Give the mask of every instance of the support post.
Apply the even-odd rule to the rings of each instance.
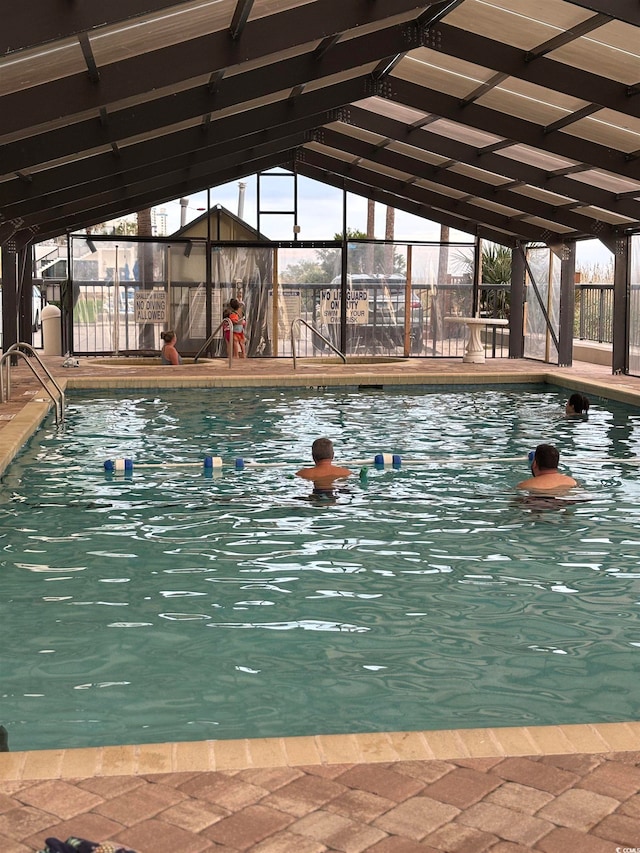
[[[570,367],[572,363],[573,347],[573,330],[575,307],[575,285],[576,243],[572,241],[557,248],[552,248],[561,259],[560,304],[558,347],[558,366]]]
[[[518,245],[512,252],[511,281],[510,293],[509,358],[518,359],[523,358],[524,352],[524,322],[525,290],[525,267],[524,246]]]
[[[482,280],[482,238],[476,235],[474,239],[474,265],[472,291],[472,310],[471,314],[474,318],[480,316],[480,287]]]
[[[32,244],[30,243],[19,250],[17,255],[18,269],[18,337],[20,341],[32,344],[33,328],[33,283]]]
[[[340,351],[346,354],[347,350],[347,301],[348,279],[348,236],[347,213],[347,196],[346,187],[343,185],[343,227],[341,277],[340,323]]]
[[[629,323],[631,238],[627,236],[621,236],[615,240],[613,247],[614,257],[614,285],[613,318],[612,369],[613,374],[629,374]]]
[[[17,306],[17,249],[14,239],[9,239],[2,247],[2,287],[3,291],[2,306],[2,346],[4,353],[13,345],[18,343]],[[11,363],[15,363],[17,359],[13,358]]]

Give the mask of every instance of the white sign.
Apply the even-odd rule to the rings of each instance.
[[[196,290],[190,289],[189,294],[188,329],[188,337],[191,339],[204,339],[206,336],[206,291],[205,287],[202,283]]]
[[[158,290],[148,291],[139,291],[135,291],[134,317],[135,322],[167,324],[167,295],[165,291]]]
[[[368,320],[368,290],[347,290],[346,295],[347,324],[366,324]],[[340,320],[340,312],[341,306],[340,293],[339,289],[323,289],[321,293],[320,312],[321,322],[327,324],[338,324]]]
[[[289,288],[285,286],[278,286],[278,324],[279,334],[284,337],[288,337],[290,330],[291,322],[302,315],[302,308],[301,293],[300,289]],[[268,305],[267,309],[269,317],[273,315],[273,289],[268,290]],[[298,338],[300,333],[298,328]]]

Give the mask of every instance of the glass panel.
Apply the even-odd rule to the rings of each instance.
[[[72,324],[71,350],[78,355],[100,354],[159,355],[162,331],[174,329],[182,356],[195,356],[214,332],[212,343],[203,355],[225,358],[228,350],[221,324],[228,301],[235,298],[244,303],[246,351],[248,357],[292,357],[291,324],[298,316],[311,326],[296,327],[297,356],[335,355],[331,348],[344,349],[346,355],[402,357],[463,357],[468,330],[460,318],[471,316],[473,306],[474,246],[467,243],[424,243],[386,242],[353,238],[347,245],[347,282],[342,281],[342,246],[329,243],[313,245],[291,242],[287,246],[219,243],[211,246],[210,286],[207,282],[207,242],[201,238],[154,240],[89,234],[71,236],[71,286],[62,300],[65,330]],[[346,296],[346,343],[341,339],[342,299]],[[492,356],[503,355],[504,342],[493,342]],[[557,324],[557,293],[549,308]]]
[[[274,343],[271,301],[273,294],[273,266],[274,249],[270,246],[260,247],[254,246],[212,247],[212,331],[221,323],[226,304],[234,297],[243,304],[243,311],[246,324],[244,328],[247,357],[261,356],[266,357],[277,355],[277,347]],[[221,329],[216,347],[213,354],[226,355],[226,346]]]
[[[552,363],[558,363],[558,354],[557,347],[549,330],[545,316],[545,311],[557,339],[559,331],[561,260],[546,247],[537,247],[527,249],[527,258],[529,269],[526,278],[526,316],[524,356]]]
[[[413,268],[415,272],[418,268],[415,261],[417,252],[419,257],[427,251],[426,258],[429,280],[433,282],[429,303],[429,323],[425,354],[448,357],[462,356],[465,350],[468,331],[466,324],[455,319],[459,317],[471,317],[473,310],[473,284],[475,268],[474,247],[470,245],[441,244],[427,248],[414,246],[413,255],[414,259]]]
[[[73,319],[73,349],[77,354],[94,353],[145,352],[159,350],[160,334],[172,321],[169,281],[167,276],[169,247],[160,243],[107,238],[89,235],[85,237],[72,236],[71,255],[72,305],[64,308],[71,311]]]
[[[296,356],[307,357],[331,354],[331,348],[327,346],[322,337],[328,338],[339,349],[339,312],[333,311],[326,295],[336,288],[334,280],[340,281],[342,250],[338,248],[281,248],[278,252],[278,355],[293,355],[291,344],[292,323],[298,316],[314,328],[296,323],[295,336]]]
[[[629,314],[629,373],[633,375],[640,375],[640,235],[635,235],[631,237],[630,260],[630,291]]]

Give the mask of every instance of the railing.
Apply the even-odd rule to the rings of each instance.
[[[613,284],[595,283],[576,284],[575,293],[574,336],[582,340],[604,343],[612,343],[613,337]]]
[[[386,284],[372,280],[361,287],[360,317],[348,315],[345,354],[366,356],[463,357],[466,340],[465,326],[444,325],[442,317],[454,315],[469,316],[472,309],[472,285],[468,283],[429,285],[414,281],[408,296],[405,283]],[[139,282],[120,283],[118,293],[112,283],[83,282],[73,289],[77,299],[73,314],[73,349],[75,354],[106,354],[114,351],[115,326],[117,322],[119,350],[128,352],[157,349],[158,325],[154,340],[148,340],[149,328],[135,319],[134,304]],[[272,341],[272,317],[265,311],[254,329],[254,336],[270,341],[271,346],[264,349],[264,355],[291,356],[289,336],[291,318],[300,317],[320,334],[303,332],[297,342],[297,358],[327,350],[327,340],[334,347],[339,343],[340,317],[330,318],[327,313],[326,293],[337,288],[333,283],[301,283],[283,287],[296,296],[280,300],[279,340]],[[613,285],[601,283],[576,284],[574,338],[609,344],[612,339]],[[174,281],[171,291],[169,316],[175,318],[178,337],[186,351],[199,349],[200,358],[220,330],[220,325],[201,348],[204,332],[195,329],[204,326],[205,302],[194,297],[201,289],[185,285],[178,288]],[[495,319],[508,319],[510,310],[510,285],[481,283],[478,304],[480,316]],[[488,357],[505,357],[508,353],[508,333],[502,330],[487,329]],[[213,293],[210,314],[219,317],[221,295]]]
[[[299,316],[293,320],[291,324],[291,346],[294,371],[296,368],[296,357],[295,332],[298,325],[303,325],[316,335],[333,351],[340,357],[345,365],[347,360],[345,355],[336,347],[311,324]]]
[[[226,326],[229,332],[229,336],[227,343],[229,366],[231,369],[233,358],[233,322],[227,317],[225,317],[212,333],[199,350],[194,358],[194,363],[197,363],[198,360],[202,355],[211,345],[215,337],[222,328]]]
[[[65,410],[65,398],[63,390],[30,344],[23,342],[19,342],[11,346],[0,358],[0,402],[7,402],[10,397],[10,370],[12,357],[22,357],[42,387],[54,402],[56,422],[57,427],[64,422]],[[37,371],[29,359],[29,356],[33,357],[57,392],[57,397],[52,392],[46,381]]]

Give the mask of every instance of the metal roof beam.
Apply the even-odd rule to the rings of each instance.
[[[326,121],[328,112],[363,96],[363,80],[357,78],[301,96],[293,102],[281,100],[250,111],[239,112],[216,121],[211,127],[211,136],[200,130],[200,142],[193,147],[203,147],[213,141],[212,135],[217,143],[232,143],[239,147],[241,138],[257,133],[268,133],[268,128],[278,127],[285,136],[288,127],[299,121],[310,122],[311,126]],[[166,151],[177,135],[172,134],[166,139],[160,136],[130,147],[134,149],[134,155],[130,156],[129,146],[123,148],[117,161],[112,158],[107,172],[123,171],[122,164],[144,166],[146,153],[149,162],[153,150],[160,159],[167,159]],[[69,181],[75,185],[82,180],[81,175],[90,181],[95,173],[89,172],[92,158],[86,157],[44,173],[55,177],[47,183],[48,191],[63,190]],[[0,212],[13,201],[19,205],[20,191],[23,198],[41,195],[40,173],[34,173],[32,182],[26,188],[20,180],[20,189],[16,189],[16,180],[0,182]],[[95,155],[104,168],[106,162],[104,153],[100,152]],[[185,132],[185,138],[193,139],[193,133]],[[340,114],[337,110],[333,114],[336,120]],[[74,169],[78,173],[74,179]]]
[[[79,212],[74,218],[53,216],[42,221],[39,227],[38,240],[44,240],[54,236],[104,222],[153,205],[165,203],[215,185],[210,173],[193,177],[185,177],[178,186],[173,180],[163,186],[159,181],[152,190],[140,195],[128,195],[121,200],[112,201]],[[278,166],[289,168],[293,166],[294,153],[290,151],[253,160],[248,158],[244,163],[222,171],[216,175],[217,183],[225,183]]]
[[[12,4],[10,10],[4,13],[0,38],[0,56],[74,36],[102,27],[123,23],[144,15],[161,12],[176,5],[176,0],[111,0],[107,3],[89,2],[71,3],[67,0],[48,0],[44,4],[36,0],[26,0],[26,2]]]
[[[307,164],[298,164],[297,169],[298,173],[314,180],[346,191],[411,214],[455,229],[471,235],[476,235],[485,239],[514,248],[517,242],[512,235],[489,228],[479,223],[468,220],[451,213],[417,202],[402,198],[384,190],[335,175],[328,174],[323,170]]]
[[[305,149],[303,161],[344,177],[387,190],[399,196],[438,208],[458,213],[463,218],[500,229],[517,237],[529,240],[543,240],[542,235],[552,230],[518,221],[516,228],[512,218],[480,206],[430,190],[412,184],[408,185],[399,179],[380,174],[368,168],[353,165],[321,153]],[[562,231],[552,231],[558,240],[566,236]]]
[[[566,0],[564,1],[585,9],[607,15],[620,21],[640,27],[640,6],[636,0],[615,0],[615,3],[610,0]]]
[[[583,36],[588,34],[610,22],[613,19],[611,15],[598,14],[559,34],[536,47],[526,52],[526,61],[529,62],[539,58],[549,53],[558,48],[570,43]]]
[[[249,140],[243,139],[241,144],[236,140],[233,145],[227,145],[225,153],[221,151],[222,146],[214,144],[191,154],[187,159],[183,156],[157,162],[151,162],[145,167],[132,171],[114,174],[107,178],[92,182],[82,192],[78,189],[56,192],[43,197],[35,198],[20,207],[25,225],[36,224],[54,214],[56,218],[75,217],[84,209],[100,206],[136,195],[151,194],[156,187],[167,188],[172,180],[176,186],[181,186],[187,172],[190,178],[204,173],[212,183],[216,183],[215,176],[218,171],[238,166],[247,161],[272,156],[295,149],[304,143],[308,131],[300,130],[285,136],[274,134],[266,141],[263,134],[257,134]]]
[[[327,128],[323,133],[323,142],[328,146],[395,170],[405,172],[417,178],[433,182],[475,198],[487,198],[507,207],[520,211],[526,216],[532,216],[553,221],[584,234],[594,231],[599,235],[602,231],[602,223],[592,217],[572,213],[564,206],[558,206],[542,202],[529,196],[458,173],[429,164],[417,158],[386,149],[382,151],[371,144]]]
[[[640,204],[631,198],[614,194],[591,184],[572,180],[566,177],[567,171],[551,172],[511,158],[502,156],[487,148],[479,148],[431,131],[415,127],[353,105],[349,111],[350,123],[384,137],[390,137],[422,150],[432,152],[444,157],[452,158],[453,162],[460,162],[573,199],[578,199],[588,205],[593,205],[636,220],[640,220]],[[581,167],[568,167],[569,173],[585,169]]]
[[[624,152],[583,139],[579,137],[558,132],[545,135],[541,126],[516,116],[474,104],[461,106],[459,100],[442,92],[393,77],[385,82],[390,89],[390,99],[424,112],[433,113],[460,123],[510,140],[512,144],[521,143],[599,168],[640,181],[640,161],[628,161]]]
[[[540,57],[527,62],[527,52],[502,42],[472,33],[463,29],[442,23],[438,27],[439,43],[438,52],[494,70],[498,74],[510,76],[556,91],[629,115],[640,117],[640,99],[629,98],[628,87],[618,81],[558,61],[548,57]],[[499,84],[491,80],[491,86]],[[478,96],[482,94],[477,87]]]
[[[325,184],[371,199],[380,203],[450,227],[472,235],[476,235],[495,242],[514,247],[518,241],[510,234],[486,226],[473,220],[466,219],[460,215],[394,194],[381,188],[328,172],[324,169],[302,161],[296,164],[296,171],[300,174]]]
[[[596,105],[591,104],[566,116],[544,127],[544,132],[545,134],[557,131],[597,112],[600,111],[601,107]]]
[[[89,39],[86,33],[83,33],[78,36],[78,40],[85,60],[89,77],[92,83],[96,84],[99,82],[100,76],[95,60]]]
[[[229,30],[230,37],[234,40],[238,39],[241,35],[246,25],[255,0],[237,0],[237,4],[234,13]]]
[[[215,133],[196,126],[122,148],[117,162],[109,152],[98,153],[80,160],[0,183],[0,210],[7,216],[16,215],[21,209],[31,213],[37,210],[39,205],[50,206],[49,196],[55,196],[63,203],[92,192],[94,183],[100,186],[130,180],[128,173],[145,173],[156,168],[162,170],[167,164],[189,156],[195,162],[210,149],[221,156],[239,149],[266,143],[295,133],[308,131],[340,116],[340,110],[316,113],[314,109],[306,109],[299,117],[289,121],[291,109],[289,103],[277,102],[259,109],[256,118],[259,127],[248,133],[241,133],[247,120],[242,114],[218,121]]]
[[[18,132],[36,122],[40,124],[96,109],[103,105],[150,94],[198,78],[207,77],[217,71],[289,50],[297,45],[319,42],[367,23],[380,23],[381,27],[389,16],[415,11],[417,16],[428,4],[419,0],[394,0],[392,4],[359,0],[317,0],[306,4],[248,22],[240,39],[233,40],[226,29],[155,50],[142,53],[100,67],[101,82],[98,88],[86,87],[86,73],[70,75],[0,98],[3,133]],[[405,40],[397,50],[378,54],[375,60],[413,46]],[[355,42],[351,39],[347,42],[355,48]]]
[[[73,124],[70,117],[66,126],[50,130],[41,129],[27,138],[8,142],[0,147],[0,174],[7,174],[108,144],[112,141],[119,142],[144,133],[160,132],[163,127],[191,120],[279,91],[290,90],[302,84],[378,61],[381,56],[392,56],[408,41],[405,28],[395,25],[336,45],[322,62],[315,62],[311,54],[302,54],[239,74],[232,75],[218,82],[216,90],[211,92],[207,86],[199,85],[176,94],[161,96],[135,106],[109,110],[109,129],[97,125],[94,118],[84,118]],[[28,104],[29,96],[25,91],[21,109],[35,109],[34,115],[40,123],[44,105]],[[0,98],[0,115],[3,110],[2,104],[4,99]]]

